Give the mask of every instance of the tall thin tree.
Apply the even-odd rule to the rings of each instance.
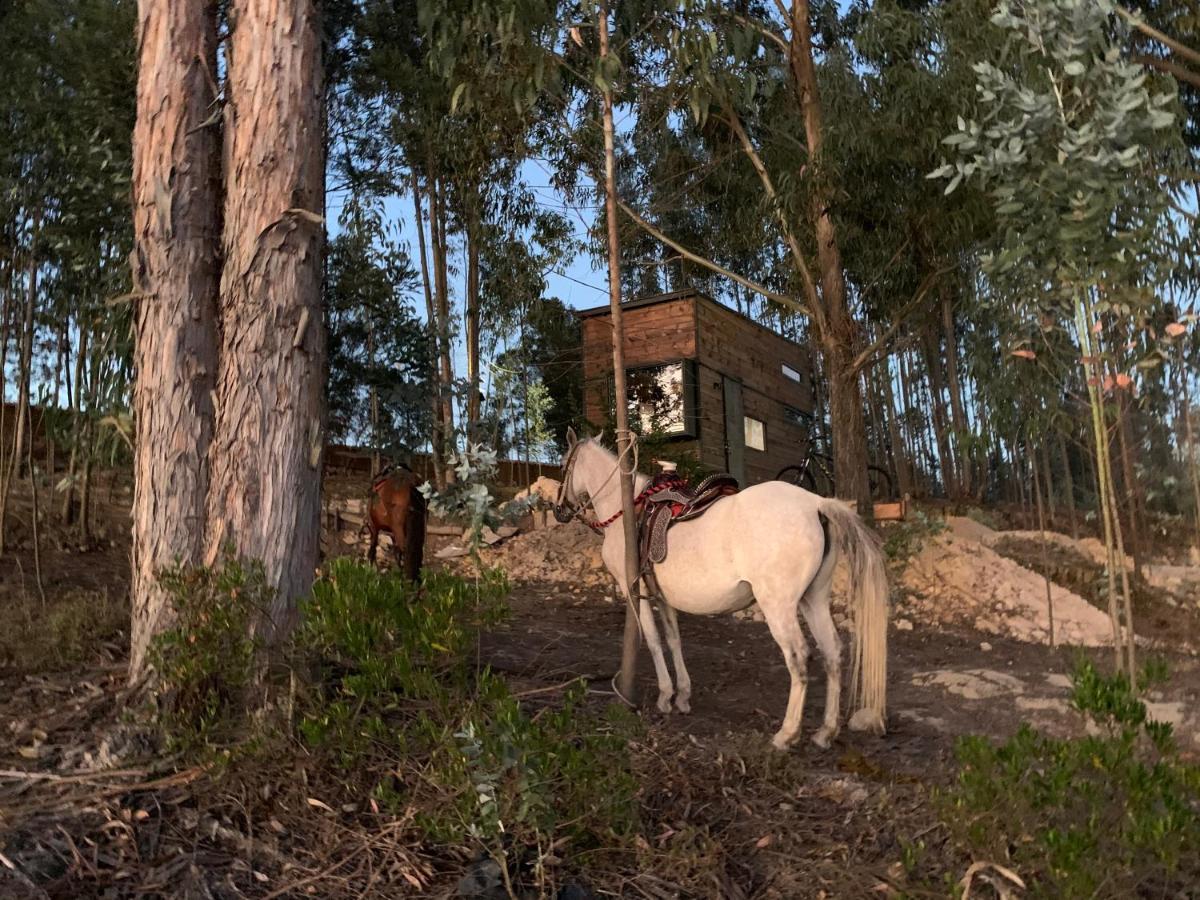
[[[207,557],[213,563],[226,551],[261,561],[277,597],[262,633],[268,641],[292,624],[295,601],[310,589],[319,552],[319,490],[324,438],[323,388],[325,340],[320,302],[324,191],[321,29],[314,0],[292,2],[233,0],[229,9],[228,90],[225,122],[225,236],[220,308],[221,339],[215,427],[211,454]]]
[[[151,637],[165,625],[169,610],[157,571],[177,560],[192,565],[202,560],[208,472],[207,460],[213,425],[212,395],[217,371],[216,311],[219,279],[220,133],[213,120],[216,98],[217,6],[215,0],[140,0],[138,31],[140,64],[137,92],[138,117],[134,137],[135,284],[138,290],[135,357],[138,374],[134,397],[137,433],[133,508],[131,677],[139,677]]]

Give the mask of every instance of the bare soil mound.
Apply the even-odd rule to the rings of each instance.
[[[581,522],[574,521],[564,524],[554,523],[553,527],[519,534],[493,547],[480,551],[485,565],[503,567],[514,581],[542,581],[583,586],[612,585],[612,579],[604,568],[601,556],[602,539]]]

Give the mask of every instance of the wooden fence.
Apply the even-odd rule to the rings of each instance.
[[[498,462],[497,484],[509,487],[525,487],[543,476],[561,480],[561,467],[556,464],[533,462],[527,463],[521,460],[502,460]],[[349,473],[369,473],[371,468],[371,453],[362,449],[330,444],[326,449],[326,468]],[[423,478],[431,478],[433,474],[431,461],[428,453],[413,454],[410,464],[413,470]]]

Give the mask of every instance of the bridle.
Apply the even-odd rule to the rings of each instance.
[[[563,478],[560,484],[553,512],[556,520],[565,525],[576,517],[595,532],[601,534],[609,526],[621,518],[624,510],[619,510],[613,515],[602,521],[589,520],[584,513],[584,505],[590,505],[590,494],[588,504],[578,505],[567,499],[567,490],[573,476],[573,472],[579,449],[587,441],[577,441],[569,450],[563,465]],[[594,494],[599,494],[621,470],[621,458],[625,450],[618,454],[615,466]],[[636,441],[631,441],[629,446],[633,447],[634,473],[637,467],[637,450]],[[645,498],[640,494],[635,503]]]

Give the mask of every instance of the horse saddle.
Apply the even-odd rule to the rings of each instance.
[[[639,545],[642,576],[648,576],[653,566],[664,561],[668,550],[667,532],[674,523],[697,518],[710,508],[715,502],[740,491],[737,480],[731,475],[721,473],[708,476],[694,487],[678,476],[670,474],[657,475],[641,495],[642,504],[639,522]]]

